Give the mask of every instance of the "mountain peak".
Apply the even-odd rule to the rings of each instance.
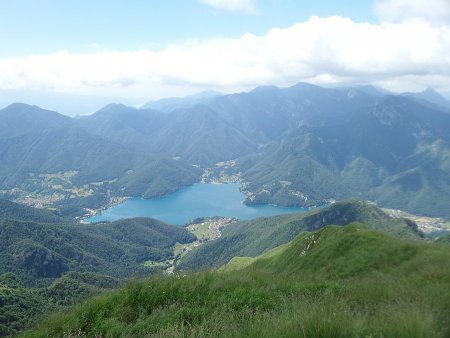
[[[48,112],[55,113],[59,114],[59,113],[49,110],[44,109],[36,105],[32,105],[25,103],[18,102],[14,102],[3,109],[0,111],[13,111],[18,112],[16,111],[29,112]]]
[[[427,101],[437,105],[445,107],[450,108],[450,101],[445,98],[437,91],[434,88],[428,87],[426,89],[420,92],[414,93],[406,93],[402,95],[406,96],[411,97],[418,99]]]
[[[426,89],[421,92],[424,93],[431,93],[438,94],[436,90],[435,89],[431,87],[427,87]]]
[[[132,111],[137,110],[136,108],[122,104],[118,103],[110,103],[94,113],[93,115],[102,115],[115,114],[127,111]]]
[[[12,118],[24,118],[24,117],[36,119],[49,118],[56,119],[60,121],[71,121],[70,117],[68,117],[57,112],[51,110],[47,110],[35,105],[31,105],[24,103],[20,103],[16,102],[11,104],[8,106],[0,110],[0,114],[4,119],[8,116]]]
[[[0,111],[0,118],[2,122],[0,125],[0,135],[4,138],[17,136],[33,132],[68,126],[72,123],[72,119],[57,112],[43,109],[37,106],[34,106],[22,103],[13,103]]]
[[[263,86],[259,86],[253,89],[250,93],[256,93],[260,94],[271,93],[279,91],[280,89],[279,87],[272,85],[261,85]]]
[[[182,109],[187,109],[201,103],[208,102],[224,94],[216,91],[211,90],[207,90],[198,93],[182,97],[171,97],[149,102],[143,105],[140,109],[153,109],[165,112],[171,112],[175,110]]]

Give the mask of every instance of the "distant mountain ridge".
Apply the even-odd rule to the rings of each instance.
[[[432,88],[428,88],[424,90],[424,91],[416,93],[406,93],[402,95],[409,97],[410,97],[421,100],[427,101],[437,105],[445,107],[450,109],[450,101],[433,89]]]
[[[51,130],[53,129],[67,127],[72,124],[72,119],[56,112],[42,109],[36,106],[32,106],[20,103],[14,103],[0,110],[0,139],[11,138],[11,137],[20,136],[31,132]]]
[[[190,108],[194,106],[202,103],[206,103],[217,97],[222,95],[221,93],[214,91],[206,91],[195,94],[182,97],[178,97],[166,98],[155,101],[149,102],[140,107],[140,109],[152,109],[164,112],[171,112],[178,109],[183,109]]]
[[[194,106],[169,113],[159,113],[153,110],[139,109],[123,106],[108,106],[97,113],[90,116],[83,117],[79,122],[82,127],[87,128],[93,133],[141,151],[178,157],[192,164],[210,165],[220,161],[230,160],[254,152],[258,146],[280,139],[289,131],[303,125],[318,124],[324,123],[324,119],[340,119],[340,112],[352,111],[370,106],[376,99],[358,90],[352,90],[352,96],[345,92],[301,83],[292,87],[281,89],[274,86],[257,87],[252,92],[218,96]],[[121,124],[117,123],[120,118]]]

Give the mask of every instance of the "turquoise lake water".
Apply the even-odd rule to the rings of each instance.
[[[163,197],[150,199],[145,199],[138,197],[132,198],[121,204],[112,207],[93,217],[86,219],[85,222],[113,221],[124,218],[139,217],[152,217],[173,224],[182,225],[195,218],[210,216],[217,216],[234,217],[243,220],[253,219],[258,217],[305,211],[307,209],[301,208],[284,208],[270,205],[250,206],[246,206],[242,202],[246,196],[239,191],[239,184],[206,184],[198,183]]]

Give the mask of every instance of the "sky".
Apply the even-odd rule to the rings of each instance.
[[[417,91],[432,87],[444,94],[450,93],[450,0],[169,0],[131,0],[127,1],[111,0],[0,0],[0,95],[35,92],[59,95],[68,94],[84,97],[131,98],[149,101],[164,97],[188,95],[205,90],[215,90],[225,93],[249,90],[260,85],[289,86],[301,81],[325,86],[371,84],[396,92]]]

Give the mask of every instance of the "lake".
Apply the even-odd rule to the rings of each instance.
[[[243,220],[253,219],[258,217],[305,211],[305,208],[287,208],[270,205],[247,206],[241,202],[246,198],[244,194],[240,192],[238,183],[230,184],[222,184],[198,183],[173,193],[159,198],[145,199],[138,197],[132,198],[127,200],[123,203],[112,207],[92,217],[84,220],[87,222],[112,221],[124,218],[139,217],[152,217],[166,222],[172,224],[182,225],[195,218],[201,217],[214,216],[234,217]]]

